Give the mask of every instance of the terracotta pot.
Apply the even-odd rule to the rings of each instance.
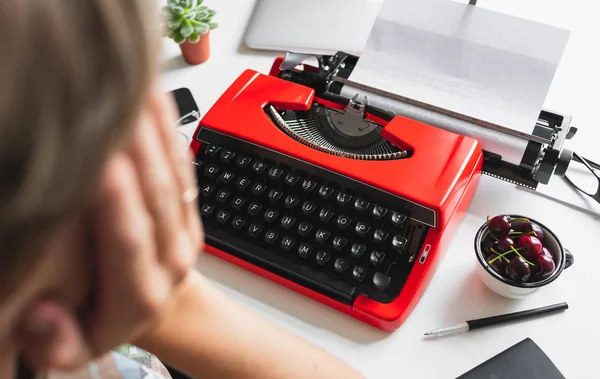
[[[210,45],[209,32],[201,37],[199,42],[194,44],[186,40],[184,43],[179,45],[183,56],[186,62],[193,65],[203,64],[210,56]]]

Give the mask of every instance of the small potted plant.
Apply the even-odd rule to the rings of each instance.
[[[166,31],[167,36],[177,43],[180,47],[184,59],[190,64],[196,65],[205,62],[210,56],[210,52],[209,31],[217,27],[217,24],[212,22],[212,18],[217,12],[202,4],[204,0],[167,0],[167,5],[163,7],[163,14]]]

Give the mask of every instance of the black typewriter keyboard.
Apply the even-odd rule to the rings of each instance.
[[[194,160],[200,190],[199,205],[206,236],[206,243],[258,266],[344,303],[351,304],[359,293],[381,302],[389,302],[398,295],[413,265],[428,227],[413,220],[391,204],[383,204],[380,199],[367,196],[361,190],[364,185],[346,177],[260,147],[239,141],[235,147],[204,143]]]

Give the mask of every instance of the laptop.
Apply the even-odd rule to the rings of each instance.
[[[258,0],[246,31],[244,41],[249,48],[265,50],[306,52],[320,54],[330,54],[339,51],[359,55],[366,43],[380,8],[384,0],[304,0],[300,1],[284,0]]]

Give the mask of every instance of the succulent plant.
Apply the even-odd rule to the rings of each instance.
[[[211,22],[212,17],[217,13],[208,7],[202,4],[204,0],[168,0],[167,5],[163,7],[163,16],[166,35],[177,43],[182,44],[187,40],[191,43],[196,43],[210,30],[217,27],[216,23]]]

